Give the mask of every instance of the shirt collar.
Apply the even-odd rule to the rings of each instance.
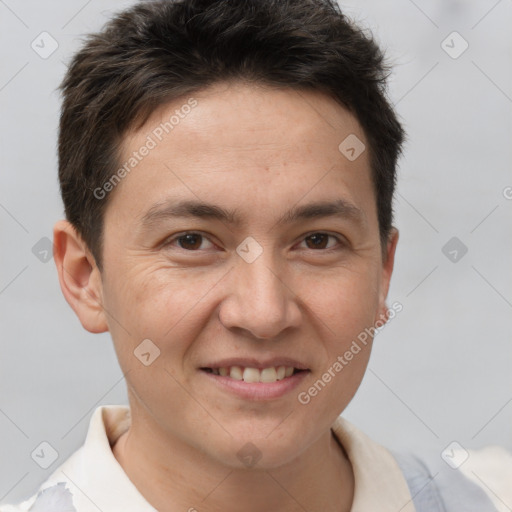
[[[41,491],[60,482],[66,482],[73,496],[73,502],[78,512],[126,512],[133,510],[139,512],[158,512],[144,498],[130,480],[112,453],[112,446],[129,427],[131,419],[129,406],[121,405],[103,405],[96,409],[91,418],[86,439],[82,447],[64,462],[41,487]],[[378,510],[382,512],[416,512],[414,507],[406,481],[395,460],[389,451],[372,440],[342,417],[338,417],[331,428],[333,432],[346,451],[353,468],[355,480],[354,498],[351,512],[366,512],[370,510]],[[35,501],[34,497],[23,503],[27,508]]]
[[[344,418],[338,417],[331,428],[346,451],[353,468],[355,482],[354,497],[351,512],[366,512],[370,510],[379,510],[379,512],[416,512],[406,480],[395,459],[387,449],[374,441]]]

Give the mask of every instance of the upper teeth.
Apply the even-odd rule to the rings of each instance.
[[[222,376],[228,376],[236,380],[243,380],[248,383],[265,382],[274,382],[290,376],[294,373],[294,367],[288,367],[282,366],[265,368],[260,370],[256,368],[235,366],[230,367],[213,368],[212,373]]]

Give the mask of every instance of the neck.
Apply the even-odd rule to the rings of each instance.
[[[303,512],[307,510],[321,510],[327,512],[349,511],[353,500],[354,482],[352,467],[344,450],[331,431],[325,433],[291,462],[279,467],[270,469],[238,469],[223,465],[191,446],[169,436],[169,432],[151,428],[149,424],[134,421],[127,432],[120,437],[112,448],[114,456],[137,489],[152,506],[160,512],[194,511],[207,512],[260,512],[264,510],[278,510],[284,512]]]

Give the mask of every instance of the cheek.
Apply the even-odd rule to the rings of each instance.
[[[315,286],[310,288],[305,301],[313,313],[311,317],[315,323],[315,333],[322,338],[317,347],[324,352],[322,365],[311,380],[297,392],[298,408],[309,415],[319,418],[330,418],[341,413],[351,401],[360,385],[368,364],[372,345],[371,329],[378,304],[378,289],[375,285],[375,269],[368,268],[363,271],[340,272],[335,276],[315,281]]]
[[[129,259],[122,269],[121,266],[108,274],[110,278],[104,287],[104,305],[110,316],[109,326],[111,334],[117,347],[123,352],[127,350],[132,351],[143,339],[150,339],[163,350],[176,354],[187,349],[187,344],[198,334],[195,330],[201,327],[196,315],[202,311],[201,302],[207,300],[208,293],[222,277],[222,272],[193,272],[189,270],[166,267],[162,262],[147,264],[138,263],[130,266]]]
[[[379,274],[378,266],[369,265],[364,268],[339,271],[334,275],[315,280],[315,285],[304,291],[305,299],[313,313],[312,318],[317,324],[316,331],[323,337],[321,350],[326,351],[322,367],[316,377],[321,380],[311,392],[311,397],[325,388],[322,399],[317,401],[316,406],[322,408],[321,403],[335,403],[345,407],[354,395],[364,375],[369,360],[372,343],[371,330],[379,303],[379,288],[375,284]]]
[[[138,262],[131,265],[129,258],[123,266],[110,274],[110,278],[107,288],[106,303],[129,323],[140,329],[144,326],[150,329],[158,326],[154,324],[157,320],[159,325],[165,323],[170,327],[173,321],[182,316],[187,307],[189,302],[194,300],[194,287],[192,282],[174,269],[167,269],[161,264]]]
[[[379,277],[379,272],[376,266],[368,265],[362,268],[342,269],[335,272],[315,275],[313,280],[303,276],[299,280],[301,284],[297,294],[331,334],[331,338],[343,344],[363,330],[371,325],[379,305],[379,288],[376,284]]]
[[[183,386],[183,367],[186,363],[188,351],[199,336],[208,317],[203,301],[207,298],[207,293],[221,276],[208,275],[168,268],[155,264],[143,266],[138,264],[131,267],[127,266],[128,272],[120,268],[111,273],[109,285],[105,287],[105,307],[110,313],[110,330],[119,362],[131,391],[153,410],[153,414],[163,418],[172,410],[180,410],[185,414],[200,415],[201,412]]]

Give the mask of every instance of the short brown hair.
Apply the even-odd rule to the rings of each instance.
[[[85,241],[101,271],[103,221],[105,208],[112,193],[100,200],[93,191],[108,181],[119,165],[119,150],[123,135],[130,129],[140,127],[158,106],[216,83],[233,79],[299,90],[313,90],[322,92],[339,102],[357,117],[369,142],[371,170],[375,190],[381,243],[384,247],[392,225],[392,202],[396,179],[396,165],[405,134],[386,96],[385,87],[389,69],[384,62],[383,54],[371,37],[355,26],[342,14],[338,5],[329,0],[161,0],[141,3],[117,15],[98,33],[90,35],[78,53],[74,56],[61,86],[63,97],[59,137],[59,179],[66,217]]]

